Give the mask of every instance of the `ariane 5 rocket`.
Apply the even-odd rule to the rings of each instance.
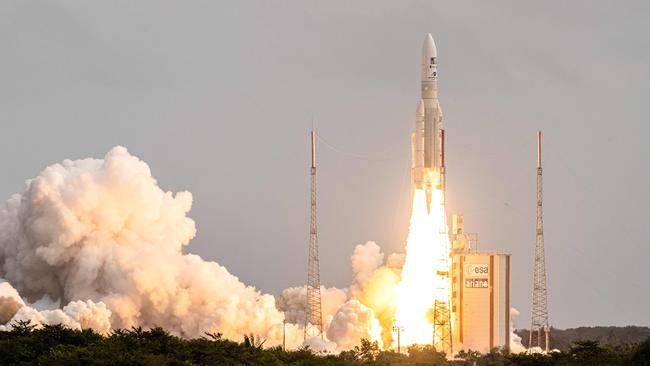
[[[437,50],[432,36],[429,32],[425,38],[422,49],[421,60],[421,98],[418,104],[415,121],[415,130],[412,136],[412,170],[413,188],[418,189],[425,189],[427,193],[427,202],[431,203],[431,190],[436,189],[444,190],[445,180],[444,143],[444,132],[442,123],[443,117],[442,111],[438,101],[437,86],[438,75],[437,68]]]

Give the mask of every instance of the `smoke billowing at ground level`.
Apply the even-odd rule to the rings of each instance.
[[[207,332],[222,332],[226,337],[237,338],[246,333],[260,334],[276,345],[282,338],[283,314],[275,306],[275,298],[244,284],[217,263],[205,261],[195,255],[182,253],[182,249],[196,234],[194,221],[187,216],[192,204],[192,195],[188,192],[170,193],[159,188],[146,163],[131,155],[122,147],[115,147],[102,159],[67,160],[44,169],[36,178],[28,180],[23,192],[10,197],[0,215],[0,276],[19,292],[20,297],[5,284],[0,295],[0,308],[6,313],[18,308],[12,319],[29,319],[37,323],[61,323],[74,327],[90,327],[102,332],[117,328],[162,326],[183,337],[198,337]],[[298,344],[300,339],[290,339],[290,344]]]
[[[287,288],[276,298],[243,283],[223,266],[181,251],[196,234],[195,222],[187,216],[192,204],[192,195],[188,192],[171,193],[161,190],[147,165],[122,147],[115,147],[102,159],[66,160],[48,167],[36,177],[27,181],[24,191],[11,196],[0,211],[0,330],[10,329],[16,320],[30,320],[35,324],[59,324],[78,329],[91,328],[104,334],[118,328],[162,326],[174,334],[188,338],[199,337],[208,332],[218,332],[231,339],[240,340],[246,333],[265,338],[268,346],[281,344],[285,327],[287,348],[296,348],[302,345],[306,291],[304,287]],[[313,339],[306,342],[314,350],[338,351],[353,348],[362,337],[374,340],[386,348],[393,344],[392,328],[396,312],[398,287],[405,258],[402,254],[385,255],[374,241],[356,246],[351,257],[353,278],[348,289],[322,288],[323,316],[325,340]]]
[[[265,338],[267,346],[281,344],[283,336],[283,324],[286,318],[287,347],[302,345],[305,291],[302,287],[286,289],[277,299],[241,282],[224,267],[191,254],[183,254],[182,249],[196,235],[195,222],[187,216],[192,204],[192,195],[188,192],[171,193],[161,190],[147,165],[122,147],[115,147],[102,159],[66,160],[48,167],[36,177],[27,181],[23,192],[10,196],[0,214],[0,329],[7,330],[16,320],[30,320],[36,324],[62,324],[74,328],[92,328],[102,333],[118,328],[161,326],[182,337],[200,337],[206,332],[221,332],[225,337],[236,339],[251,333]],[[376,282],[395,284],[399,276],[401,258],[393,255],[384,263],[384,255],[376,244],[370,242],[356,247],[351,260],[355,275],[350,287],[345,289],[323,288],[323,304],[326,341],[313,345],[331,350],[351,348],[363,337],[390,342],[390,332],[384,332],[391,314],[386,287],[376,288]]]

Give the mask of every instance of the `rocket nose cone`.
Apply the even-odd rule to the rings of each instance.
[[[424,40],[422,50],[422,56],[427,58],[432,57],[437,57],[437,51],[435,43],[431,33],[427,33]]]
[[[421,81],[432,81],[437,79],[437,50],[432,36],[429,32],[425,37],[422,49],[421,62]]]

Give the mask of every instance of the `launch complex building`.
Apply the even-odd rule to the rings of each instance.
[[[468,234],[464,232],[463,216],[455,213],[452,217],[451,233],[452,245],[451,255],[452,259],[451,279],[452,283],[451,307],[454,318],[452,333],[454,349],[474,350],[486,353],[496,347],[509,349],[510,341],[510,292],[511,256],[507,254],[488,252],[480,252],[473,248],[477,242],[475,234]]]

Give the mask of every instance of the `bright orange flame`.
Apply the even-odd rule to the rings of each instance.
[[[400,282],[397,288],[396,326],[402,327],[401,336],[401,344],[406,346],[414,344],[431,344],[433,339],[433,326],[431,316],[433,310],[434,302],[438,300],[448,303],[450,295],[450,281],[448,275],[450,264],[450,245],[447,228],[445,212],[443,191],[436,189],[432,191],[429,212],[427,212],[427,205],[426,192],[422,189],[415,189],[413,197],[413,205],[406,250],[406,256]]]

